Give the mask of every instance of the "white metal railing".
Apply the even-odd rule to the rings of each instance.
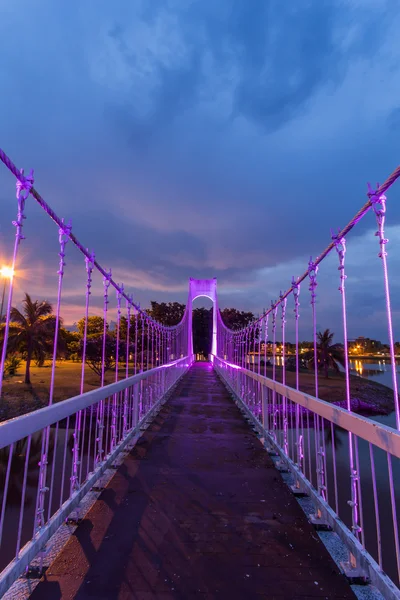
[[[24,571],[35,556],[42,551],[46,543],[81,501],[125,447],[139,431],[143,423],[149,419],[171,389],[187,370],[193,361],[193,357],[186,357],[170,363],[22,416],[0,423],[0,569],[0,597]]]
[[[349,575],[365,574],[387,599],[400,598],[399,584],[400,558],[397,506],[400,496],[400,434],[397,430],[292,388],[214,356],[212,359],[215,369],[262,435],[268,449],[278,456],[277,467],[292,472],[294,483],[292,488],[295,493],[309,495],[315,506],[314,524],[332,528],[349,549],[349,562],[342,565]],[[350,473],[348,457],[350,447],[355,456],[355,469]],[[351,486],[357,486],[358,505],[351,502]]]

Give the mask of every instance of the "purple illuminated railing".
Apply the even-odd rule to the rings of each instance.
[[[141,429],[154,415],[166,399],[169,392],[189,368],[193,359],[187,357],[155,368],[19,417],[0,423],[0,458],[5,467],[4,485],[0,497],[1,508],[0,519],[0,598],[24,571],[38,554],[42,562],[45,544],[75,508],[75,520],[79,518],[80,501],[99,481],[106,469],[112,466],[121,452],[134,442]],[[48,469],[42,469],[44,460]],[[77,444],[77,430],[80,438]]]
[[[71,241],[83,256],[85,260],[87,273],[86,318],[88,314],[90,290],[92,283],[93,270],[102,276],[104,289],[104,346],[106,342],[107,318],[110,285],[115,289],[118,303],[124,298],[126,302],[127,312],[133,310],[136,316],[136,325],[140,320],[143,335],[142,346],[142,356],[135,356],[135,365],[140,364],[142,370],[152,364],[167,362],[170,357],[186,356],[188,352],[188,315],[186,311],[179,325],[168,327],[157,322],[141,308],[125,290],[123,285],[115,282],[112,277],[111,270],[106,271],[95,258],[95,254],[84,247],[72,232],[72,227],[70,223],[66,224],[64,219],[59,218],[33,186],[33,171],[26,177],[23,170],[18,170],[9,157],[0,148],[0,159],[16,178],[18,210],[16,221],[12,223],[16,228],[16,234],[12,260],[4,327],[0,368],[0,397],[1,397],[4,373],[4,367],[7,355],[10,319],[13,296],[13,287],[16,269],[22,267],[21,263],[17,263],[19,245],[24,238],[23,231],[23,223],[27,216],[25,212],[25,203],[30,194],[58,227],[59,243],[60,247],[59,256],[58,285],[56,311],[56,325],[54,339],[55,353],[57,348],[58,326],[60,318],[66,249],[67,242]],[[52,364],[52,373],[49,403],[53,402],[55,359],[55,355]],[[87,327],[85,327],[83,356],[86,352]],[[121,314],[119,305],[118,314],[118,327]],[[130,342],[129,335],[126,339],[127,348]],[[104,367],[101,381],[104,385]],[[137,348],[137,343],[135,343],[135,353]]]
[[[15,290],[18,283],[18,293],[31,291],[22,287],[21,273],[43,257],[20,253],[20,246],[25,238],[24,221],[36,210],[35,203],[26,204],[30,195],[56,225],[53,235],[58,237],[58,256],[46,256],[46,266],[53,264],[56,284],[51,294],[55,299],[52,315],[42,314],[38,319],[51,316],[53,324],[52,332],[46,336],[46,353],[50,356],[51,364],[46,403],[48,407],[0,424],[0,480],[4,483],[0,498],[0,561],[6,556],[13,560],[0,577],[0,596],[29,563],[62,521],[91,487],[143,421],[192,362],[189,352],[189,314],[187,309],[178,325],[167,326],[154,320],[133,298],[123,285],[113,279],[111,269],[107,270],[96,260],[94,252],[88,250],[73,234],[71,224],[58,217],[34,187],[33,171],[26,177],[0,148],[0,159],[16,178],[17,216],[12,224],[15,228],[15,238],[10,257],[8,289],[5,312],[0,315],[0,404],[7,394],[8,403],[16,388],[11,379],[4,377],[8,359],[14,347],[9,345],[17,325],[13,323]],[[77,250],[85,283],[74,291],[82,297],[83,334],[80,340],[77,369],[72,384],[79,396],[67,399],[57,394],[58,375],[62,370],[58,362],[61,345],[60,327],[63,322],[65,283],[67,277],[74,288],[77,270],[67,266],[68,258]],[[8,488],[13,487],[21,455],[25,457],[19,498],[20,514],[16,522]],[[102,330],[93,334],[89,327],[91,316],[101,316]],[[115,332],[109,331],[111,317],[116,319]],[[88,364],[92,365],[98,377],[89,374]],[[84,393],[86,389],[97,385],[99,389]],[[39,297],[38,312],[44,304]],[[101,313],[96,307],[102,303]],[[30,505],[26,506],[28,493]],[[0,570],[8,563],[2,562]],[[98,303],[92,298],[97,295]]]
[[[364,578],[378,588],[385,598],[394,599],[400,597],[398,570],[398,524],[396,511],[400,470],[400,434],[397,430],[295,389],[250,370],[240,367],[214,356],[215,368],[259,432],[267,449],[275,459],[277,468],[292,475],[292,491],[299,496],[309,496],[314,506],[314,513],[309,518],[318,529],[331,528],[349,550],[349,561],[341,566],[350,579]],[[351,435],[354,453],[352,459],[345,440]],[[351,499],[356,485],[357,499],[356,514]],[[348,467],[352,460],[354,465],[351,472]]]
[[[332,527],[349,548],[349,561],[346,568],[350,576],[361,569],[388,598],[399,598],[400,550],[397,515],[400,448],[400,412],[385,235],[386,191],[400,176],[399,166],[384,184],[368,191],[368,200],[346,227],[331,236],[331,242],[315,260],[311,258],[304,273],[292,281],[288,291],[280,293],[277,301],[248,327],[238,331],[228,330],[217,310],[216,280],[191,281],[189,289],[207,283],[208,295],[214,302],[213,342],[215,367],[262,433],[270,451],[279,455],[278,467],[292,471],[294,493],[308,493],[315,504],[314,523]],[[10,331],[15,273],[22,267],[18,249],[22,241],[27,197],[31,195],[57,226],[59,247],[54,334],[48,407],[0,426],[3,437],[0,447],[5,449],[4,489],[1,501],[0,526],[0,551],[10,509],[8,495],[17,446],[22,443],[24,461],[18,525],[15,529],[15,556],[0,579],[0,593],[25,567],[65,517],[89,489],[137,430],[141,418],[147,417],[192,362],[192,327],[189,306],[178,326],[168,327],[153,320],[131,296],[75,237],[70,224],[59,218],[33,187],[33,173],[26,177],[0,149],[0,159],[17,179],[17,212],[11,274],[5,318],[2,327],[2,349],[0,371],[0,391],[1,395]],[[351,399],[346,292],[346,236],[371,209],[375,213],[382,271],[391,366],[396,430],[355,414]],[[317,330],[317,300],[320,267],[333,250],[337,252],[343,331],[343,349],[345,358],[343,407],[321,401]],[[81,360],[80,395],[55,405],[58,338],[63,309],[62,302],[69,241],[80,252],[86,279],[82,305],[85,318]],[[96,277],[101,278],[103,323],[99,390],[84,394],[90,337],[88,326]],[[311,313],[313,394],[305,394],[301,389],[299,337],[301,283],[309,283]],[[107,340],[112,288],[115,290],[116,344],[114,383],[107,386]],[[295,373],[293,387],[288,386],[287,353],[289,302],[293,306],[295,341]],[[25,509],[25,496],[33,477],[35,502],[29,515]],[[267,342],[272,342],[272,365],[267,377]],[[277,338],[282,346],[282,367],[277,367]],[[249,357],[257,351],[259,362],[251,370]],[[31,460],[32,444],[39,444],[38,459]],[[122,340],[122,320],[124,307],[126,311],[126,334]],[[26,538],[25,523],[31,519],[33,531]],[[261,341],[264,345],[264,366],[261,365]],[[121,380],[120,358],[126,360]],[[191,290],[188,304],[195,296]]]
[[[261,425],[271,447],[279,452],[280,460],[291,467],[294,477],[294,488],[311,494],[315,501],[315,521],[328,519],[332,527],[334,521],[337,532],[344,533],[338,523],[347,522],[346,532],[342,537],[351,536],[349,563],[346,568],[352,576],[362,566],[391,598],[400,597],[400,592],[383,572],[385,568],[398,586],[400,579],[400,546],[397,515],[397,505],[400,499],[400,410],[387,257],[385,232],[386,200],[385,193],[400,176],[400,166],[374,191],[368,184],[368,201],[338,234],[332,233],[330,243],[316,259],[311,258],[304,273],[293,278],[290,286],[269,309],[247,327],[236,331],[230,330],[224,323],[219,312],[217,327],[217,351],[214,362],[218,371],[257,422]],[[369,419],[353,415],[354,401],[351,397],[346,289],[346,236],[371,209],[376,218],[379,247],[378,256],[381,262],[392,379],[394,412],[396,429],[386,428]],[[342,353],[344,363],[342,408],[320,400],[320,371],[324,361],[317,331],[317,305],[318,273],[324,261],[335,249],[338,257],[337,280],[340,292],[343,336]],[[301,391],[301,355],[299,347],[300,286],[307,280],[311,313],[308,323],[312,333],[313,347],[308,353],[308,372],[313,384],[312,396]],[[295,372],[291,376],[292,387],[287,387],[288,363],[286,326],[289,300],[293,306],[294,353],[292,357]],[[376,461],[381,459],[380,451],[386,454],[379,472],[381,482],[377,483]],[[282,362],[277,366],[277,341],[279,330]],[[340,435],[341,453],[338,466],[335,438]],[[367,409],[367,404],[358,401],[357,409]],[[360,456],[360,445],[369,444]],[[368,437],[371,431],[375,431],[375,437]],[[388,513],[392,517],[388,529]],[[382,445],[384,438],[391,443]],[[267,356],[268,343],[272,349]],[[361,426],[353,429],[354,422]]]

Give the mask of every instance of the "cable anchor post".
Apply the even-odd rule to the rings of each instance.
[[[300,285],[296,278],[292,276],[291,286],[293,293],[294,302],[295,328],[295,353],[296,385],[296,389],[299,390],[299,317],[299,313],[300,301],[299,303]],[[296,440],[295,444],[296,448],[296,466],[300,473],[303,471],[303,460],[304,456],[303,445],[303,436],[300,432],[300,407],[296,402],[295,417],[295,430]],[[298,496],[301,496],[305,494],[301,486],[299,477],[295,475],[295,480],[293,485],[291,488],[294,494]]]
[[[11,223],[16,228],[12,262],[11,267],[11,274],[9,280],[8,294],[5,318],[5,324],[0,366],[0,399],[2,394],[2,388],[7,351],[12,303],[14,277],[17,264],[17,259],[19,244],[25,238],[22,232],[23,226],[23,222],[26,218],[25,213],[25,203],[32,189],[34,181],[34,173],[32,169],[28,176],[24,178],[24,170],[20,169],[20,178],[17,178],[16,185],[17,211],[17,219]],[[1,320],[4,315],[0,315]]]
[[[385,237],[386,201],[386,196],[382,193],[378,193],[379,187],[378,183],[375,191],[368,182],[368,196],[375,214],[378,227],[378,229],[375,235],[379,238],[379,243],[380,251],[378,255],[382,262],[384,284],[386,307],[389,345],[390,350],[391,366],[393,390],[396,419],[396,428],[400,431],[400,406],[398,396],[398,385],[396,365],[396,358],[394,341],[393,326],[389,279],[387,261],[387,255],[386,246],[389,240]]]
[[[103,387],[105,382],[105,367],[106,353],[107,331],[107,313],[109,301],[108,298],[108,291],[112,278],[112,272],[110,268],[109,273],[105,272],[103,276],[103,284],[104,292],[103,296],[104,300],[103,305],[103,329],[102,352],[101,377],[101,387]],[[104,450],[103,446],[105,402],[104,400],[100,400],[97,407],[96,430],[97,428],[96,443],[97,448],[95,465],[96,467],[103,462],[103,458]]]

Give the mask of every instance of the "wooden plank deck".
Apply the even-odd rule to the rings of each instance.
[[[196,363],[182,381],[175,395],[165,406],[128,457],[31,596],[35,600],[67,598],[90,599],[219,599],[286,598],[292,600],[310,598],[356,598],[268,457],[208,363]]]

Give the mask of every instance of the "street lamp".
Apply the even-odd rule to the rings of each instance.
[[[3,315],[3,311],[4,301],[5,295],[6,281],[11,279],[13,275],[13,270],[11,267],[3,266],[0,270],[0,275],[4,280],[2,295],[1,307],[0,314],[0,322],[2,321]]]

